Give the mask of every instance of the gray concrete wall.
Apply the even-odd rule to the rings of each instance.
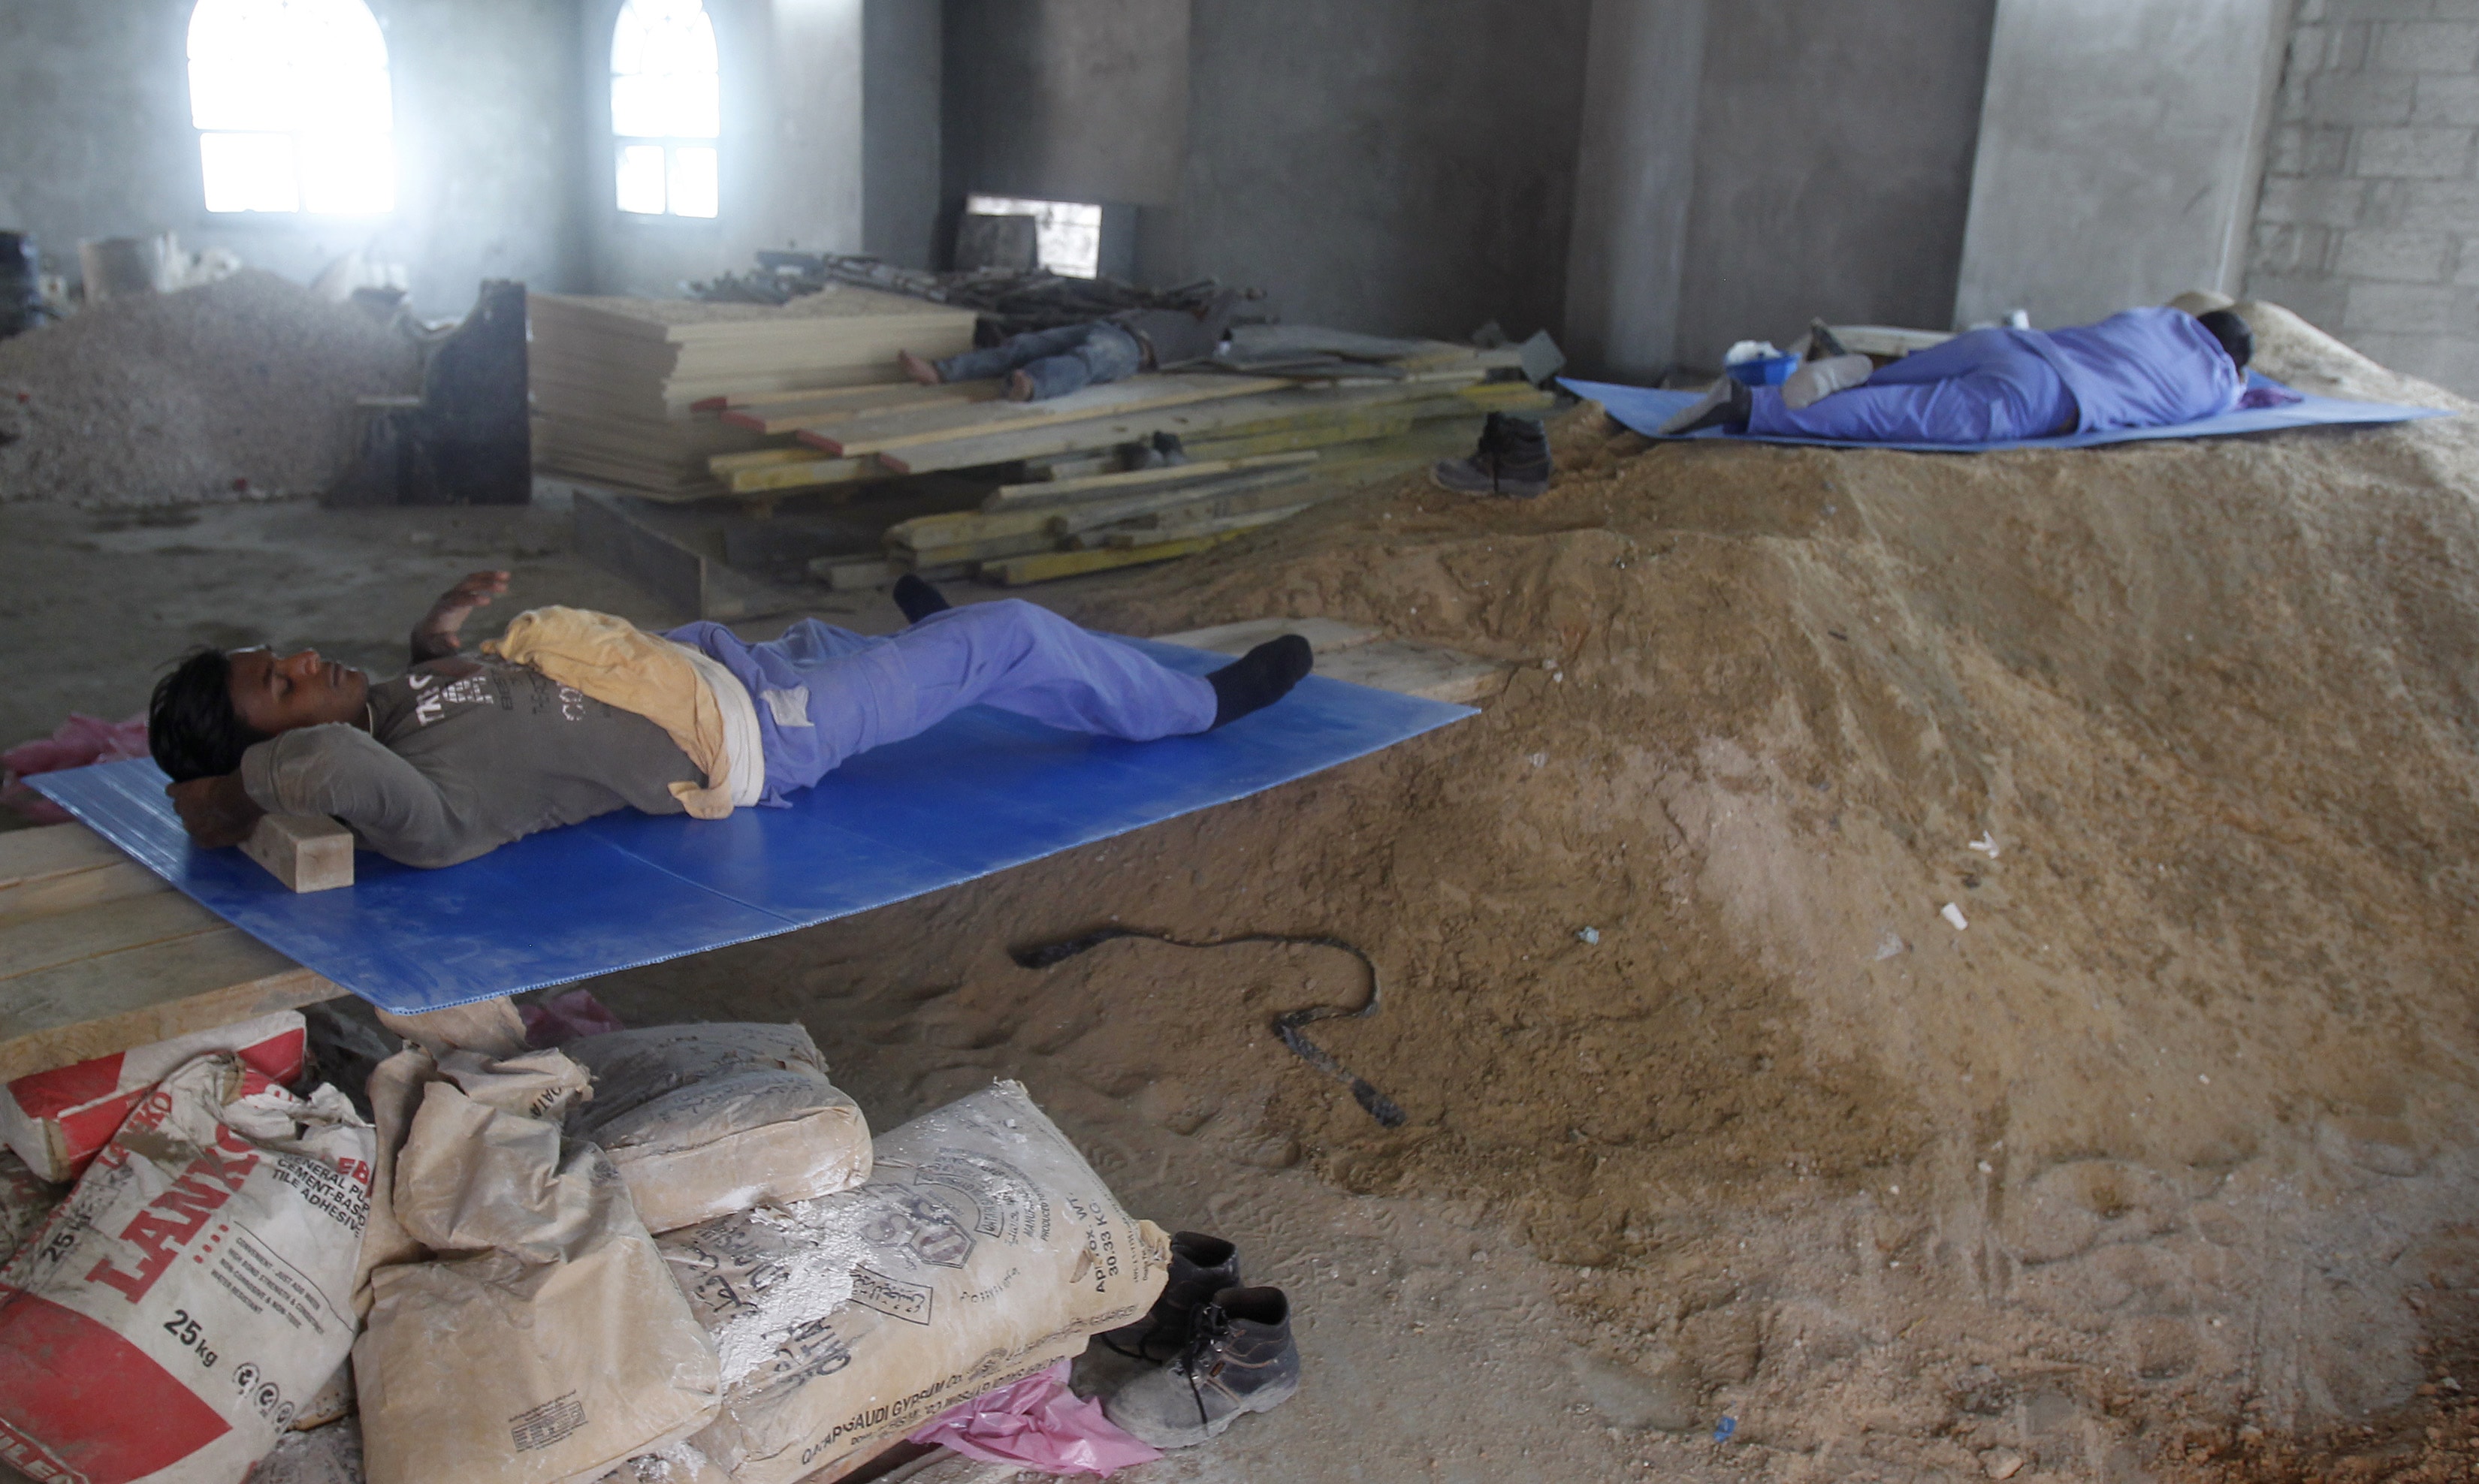
[[[513,277],[549,288],[579,288],[586,274],[578,230],[576,77],[571,64],[576,0],[372,0],[389,40],[396,123],[397,210],[371,220],[206,214],[195,134],[189,120],[186,52],[189,0],[12,0],[0,9],[0,226],[27,230],[73,274],[78,239],[174,229],[188,247],[226,246],[250,264],[304,281],[349,249],[410,266],[416,308],[440,316],[465,310],[482,277]]]
[[[1176,209],[1146,214],[1139,232],[1140,272],[1164,282],[1204,274],[1268,290],[1289,319],[1379,332],[1462,336],[1493,318],[1517,336],[1562,322],[1590,0],[1533,0],[1521,6],[1470,0],[1192,0],[1189,147]]]
[[[1683,260],[1675,358],[1686,365],[1713,368],[1735,340],[1765,337],[1785,345],[1816,315],[1835,321],[1941,325],[1950,315],[1966,216],[1992,21],[1992,0],[1729,0],[1705,28],[1701,104],[1696,135],[1693,196]]]
[[[2019,306],[2039,325],[2078,324],[2196,288],[2232,292],[2237,289],[2262,163],[2262,141],[2276,83],[2291,0],[2000,0],[1955,321],[1993,320]]]
[[[937,231],[942,194],[943,7],[934,0],[864,0],[862,250],[904,267],[931,269],[939,261]]]
[[[1189,101],[1189,5],[1187,0],[949,0],[947,8],[947,189],[954,203],[972,191],[1037,198],[1139,205],[1169,204],[1178,196],[1187,147]]]
[[[608,84],[611,33],[621,0],[585,0],[581,31],[574,46],[587,83],[578,110],[590,203],[583,215],[595,293],[678,296],[684,284],[749,268],[757,248],[778,246],[850,253],[863,250],[864,0],[705,0],[716,33],[722,77],[719,216],[712,219],[627,217],[616,209]]]
[[[2304,0],[2291,38],[2250,255],[2246,292],[2286,305],[2381,362],[2470,396],[2479,392],[2479,0]]]
[[[1622,381],[1653,382],[1674,363],[1692,189],[1708,0],[1596,0],[1592,8],[1564,320],[1565,347],[1577,372]]]
[[[947,20],[946,179],[951,209],[968,190],[1140,205],[1136,275],[1162,284],[1207,275],[1270,291],[1288,318],[1375,331],[1463,335],[1494,317],[1518,335],[1560,321],[1590,0],[1543,0],[1518,7],[1488,0],[950,0]]]

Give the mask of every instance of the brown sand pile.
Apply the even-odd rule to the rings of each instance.
[[[1967,457],[1646,445],[1584,416],[1561,429],[1562,478],[1535,503],[1471,502],[1408,482],[1117,590],[1078,616],[1137,633],[1276,613],[1329,616],[1521,662],[1485,715],[1330,776],[854,923],[829,954],[805,935],[740,951],[747,1013],[806,1013],[839,1068],[892,1116],[1004,1069],[1048,1099],[1107,1097],[1266,1166],[1301,1160],[1351,1190],[1457,1196],[1572,1270],[1563,1299],[1652,1416],[1739,1419],[1729,1457],[1795,1475],[1919,1470],[2036,1480],[2154,1467],[2414,1402],[2460,1287],[2479,1283],[2475,1198],[2472,857],[2479,848],[2479,427],[2464,418],[2393,428]],[[1390,1133],[1273,1043],[1268,1014],[1358,991],[1349,960],[1319,951],[1114,944],[1035,974],[1000,951],[1115,919],[1187,934],[1334,933],[1368,947],[1390,975],[1382,1018],[1319,1028],[1340,1058],[1412,1112]],[[2251,305],[2269,371],[2315,389],[2466,407],[2441,391],[2388,374],[2275,307]],[[613,985],[624,1013],[656,1013],[685,968]]]
[[[349,306],[336,304],[271,273],[246,269],[221,281],[175,293],[110,301],[58,323],[0,342],[0,500],[47,499],[96,505],[151,505],[314,494],[326,488],[349,453],[354,397],[417,390],[418,351],[406,338]]]

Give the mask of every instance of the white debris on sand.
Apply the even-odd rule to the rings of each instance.
[[[404,334],[269,272],[246,269],[221,281],[177,292],[108,301],[57,323],[0,342],[0,501],[41,499],[90,505],[160,505],[312,495],[330,485],[350,452],[355,397],[418,391],[419,351]]]

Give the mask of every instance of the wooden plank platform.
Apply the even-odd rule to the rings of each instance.
[[[0,1082],[167,1037],[339,996],[344,990],[217,918],[81,824],[0,832]]]

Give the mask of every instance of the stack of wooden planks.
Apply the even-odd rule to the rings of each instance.
[[[1189,461],[1158,468],[1086,473],[1054,463],[1050,478],[1027,478],[996,486],[978,510],[919,516],[887,529],[884,559],[828,559],[812,564],[812,576],[837,589],[881,585],[908,571],[940,579],[972,575],[1002,585],[1018,585],[1190,554],[1344,494],[1364,482],[1469,449],[1486,413],[1543,411],[1551,398],[1523,382],[1467,379],[1448,384],[1393,383],[1380,388],[1283,386],[1095,420],[1099,430],[1070,436],[1069,427],[1041,426],[881,448],[871,456],[913,458],[944,468],[952,458],[968,457],[979,467],[1010,437],[1028,459],[1143,442],[1158,430],[1179,434]]]
[[[842,285],[779,306],[536,296],[532,299],[538,463],[547,469],[661,499],[734,497],[761,516],[783,497],[823,493],[837,499],[865,485],[942,475],[996,489],[983,509],[905,520],[886,532],[884,559],[820,558],[811,575],[836,588],[884,584],[905,571],[983,576],[1009,585],[1184,554],[1282,519],[1368,480],[1469,450],[1485,414],[1545,410],[1551,398],[1518,378],[1521,351],[1365,336],[1305,326],[1250,326],[1213,366],[1137,375],[1038,402],[1007,401],[997,381],[929,386],[894,379],[897,350],[939,358],[969,346],[970,312]],[[1175,440],[1188,462],[1164,469],[1151,451]]]
[[[0,1081],[339,995],[343,990],[215,916],[82,824],[0,832]]]
[[[1305,375],[1280,365],[1260,373],[1227,369],[1142,374],[1046,401],[1017,404],[999,400],[996,382],[928,388],[900,385],[733,397],[719,419],[728,427],[772,444],[709,458],[709,471],[728,493],[753,499],[853,485],[892,476],[1009,465],[1097,473],[1113,450],[1165,432],[1191,442],[1256,438],[1265,451],[1402,437],[1419,423],[1472,415],[1458,394],[1516,362],[1515,352],[1483,352],[1445,343],[1351,338],[1385,349],[1389,359],[1339,365],[1333,356]]]
[[[534,445],[537,467],[661,499],[694,499],[730,493],[708,468],[711,458],[766,448],[768,437],[724,420],[735,400],[885,383],[895,374],[899,349],[940,358],[971,347],[975,318],[972,312],[857,287],[840,286],[779,306],[530,294],[530,387],[535,413]]]

